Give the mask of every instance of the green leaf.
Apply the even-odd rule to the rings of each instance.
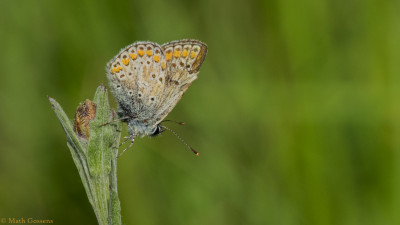
[[[111,159],[113,142],[118,142],[119,137],[115,135],[115,129],[113,124],[103,125],[113,120],[113,114],[109,106],[107,90],[104,86],[99,86],[94,97],[94,101],[97,105],[96,116],[95,120],[90,123],[90,136],[88,148],[88,161],[91,175],[96,176],[104,174],[109,174],[111,170]]]

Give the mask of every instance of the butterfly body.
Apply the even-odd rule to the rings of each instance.
[[[139,136],[150,136],[161,132],[161,122],[175,106],[187,89],[197,77],[200,67],[204,60],[207,52],[207,46],[202,42],[195,40],[186,39],[172,42],[161,45],[151,42],[136,42],[122,49],[107,65],[107,77],[110,83],[111,90],[119,104],[119,115],[128,125],[128,129],[132,138]]]

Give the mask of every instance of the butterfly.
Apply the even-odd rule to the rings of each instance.
[[[118,112],[119,117],[122,121],[127,123],[129,135],[122,144],[131,139],[129,147],[125,149],[122,153],[131,147],[134,141],[137,136],[154,136],[159,134],[167,129],[174,134],[197,155],[199,154],[188,145],[173,131],[161,124],[163,120],[172,110],[192,83],[197,77],[200,68],[205,59],[207,52],[207,45],[197,40],[189,39],[174,41],[162,45],[152,42],[146,41],[136,42],[122,49],[113,59],[108,62],[106,69],[108,79],[111,91],[119,103]]]

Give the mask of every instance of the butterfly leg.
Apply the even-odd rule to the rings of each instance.
[[[127,136],[120,139],[127,139],[123,141],[119,146],[120,147],[128,141],[129,141],[131,136]]]
[[[113,146],[114,144],[122,140],[122,139],[126,139],[123,143],[118,146],[119,147],[125,143],[129,140],[130,136],[128,136],[121,138],[117,138],[111,143],[110,143],[109,147]]]
[[[123,153],[130,148],[131,148],[134,142],[136,136],[130,136],[127,138],[131,138],[132,139],[128,139],[124,141],[121,145],[125,143],[129,140],[131,140],[131,142],[128,147],[123,150],[122,153],[117,156],[118,159],[121,155],[122,156]]]
[[[113,123],[117,121],[122,121],[128,119],[128,117],[123,117],[125,118],[121,118],[113,119],[110,121],[106,123],[100,125],[100,127]]]

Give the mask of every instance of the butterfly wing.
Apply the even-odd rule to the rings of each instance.
[[[158,102],[157,109],[155,116],[157,123],[164,119],[175,106],[192,83],[193,81],[197,79],[197,75],[202,64],[203,63],[207,53],[207,45],[199,41],[190,39],[185,39],[183,40],[175,41],[167,43],[161,46],[164,54],[164,59],[166,63],[165,86],[160,101]]]
[[[157,43],[149,42],[136,42],[122,49],[107,65],[107,76],[109,80],[111,89],[119,104],[120,110],[123,114],[123,117],[137,118],[137,120],[142,121],[146,120],[154,113],[154,109],[156,98],[162,91],[166,70],[161,67],[161,63],[164,57],[161,48]]]
[[[207,45],[196,40],[181,40],[171,42],[160,46],[156,43],[150,42],[136,42],[122,49],[107,65],[107,76],[109,80],[111,89],[118,102],[123,117],[128,117],[135,120],[140,124],[154,125],[159,123],[174,107],[191,84],[197,77],[200,67],[203,62],[207,52]]]

